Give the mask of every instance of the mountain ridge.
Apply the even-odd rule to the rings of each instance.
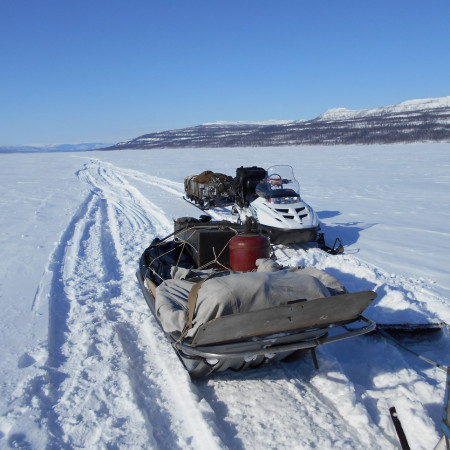
[[[349,110],[345,108],[333,108],[311,120],[272,120],[261,122],[223,122],[208,122],[190,127],[146,134],[103,149],[108,150],[165,148],[222,147],[293,146],[298,145],[379,144],[425,142],[450,142],[450,96],[443,97],[411,100],[383,107],[360,110]]]

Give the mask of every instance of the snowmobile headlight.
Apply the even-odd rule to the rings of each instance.
[[[268,202],[275,204],[290,204],[298,202],[299,198],[294,196],[289,196],[291,197],[276,197],[270,198],[269,197]]]
[[[219,363],[219,360],[217,359],[207,359],[206,362],[208,365],[213,366]]]

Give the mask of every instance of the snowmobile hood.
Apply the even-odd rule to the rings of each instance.
[[[315,228],[319,227],[320,222],[316,213],[310,206],[301,200],[294,203],[285,203],[287,204],[269,202],[265,198],[260,197],[251,203],[249,209],[251,213],[255,218],[259,224],[282,229],[292,229]]]

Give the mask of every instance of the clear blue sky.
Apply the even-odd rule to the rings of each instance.
[[[333,107],[363,109],[394,104],[406,100],[450,95],[450,0],[271,0],[40,0],[0,0],[0,145],[50,143],[117,142],[149,132],[189,126],[211,121],[226,120],[310,119]]]

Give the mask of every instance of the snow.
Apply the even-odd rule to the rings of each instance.
[[[315,369],[310,357],[245,372],[226,372],[203,380],[191,380],[150,313],[134,277],[140,255],[153,238],[171,233],[173,218],[202,214],[182,199],[184,175],[210,170],[232,175],[239,166],[291,164],[300,183],[302,196],[318,213],[329,245],[339,236],[345,245],[344,255],[331,256],[310,245],[298,250],[280,247],[275,251],[280,263],[287,265],[312,265],[337,277],[351,291],[374,289],[379,296],[365,314],[380,323],[450,322],[450,261],[449,202],[450,182],[450,144],[242,149],[204,149],[23,154],[2,154],[0,169],[2,195],[0,200],[1,260],[0,298],[2,355],[0,365],[0,447],[39,448],[235,448],[320,449],[399,448],[388,408],[395,406],[412,449],[432,449],[439,441],[445,374],[376,333],[318,348],[319,371]],[[403,341],[409,348],[445,366],[449,364],[450,339],[446,328],[442,333]],[[217,218],[233,218],[225,207],[211,212]]]
[[[378,116],[386,114],[395,114],[400,118],[402,113],[407,113],[411,112],[419,113],[423,110],[428,110],[432,111],[435,109],[446,108],[450,108],[450,95],[443,97],[408,100],[394,105],[386,106],[361,110],[351,110],[344,107],[339,107],[328,110],[319,116],[317,120],[323,121],[355,119],[374,116]],[[209,126],[249,125],[293,125],[306,122],[306,119],[298,120],[282,120],[252,121],[226,121],[208,122],[201,125]],[[447,121],[442,122],[447,124]]]
[[[307,119],[294,120],[282,119],[270,119],[263,121],[224,121],[206,122],[201,125],[208,126],[215,126],[244,125],[242,126],[249,125],[259,125],[263,126],[278,125],[283,125],[303,122]]]
[[[410,112],[419,112],[422,110],[426,109],[430,110],[450,107],[450,96],[446,96],[446,97],[419,99],[405,101],[398,104],[376,108],[361,110],[350,110],[346,108],[333,108],[327,111],[318,117],[318,119],[323,121],[332,120],[343,120],[360,118],[374,116],[378,116],[384,114],[398,114]]]

